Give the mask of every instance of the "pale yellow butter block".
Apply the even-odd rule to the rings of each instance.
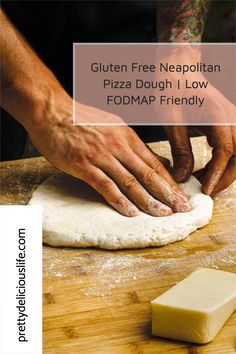
[[[231,273],[214,269],[198,268],[185,279],[151,302],[152,314],[152,334],[156,336],[190,342],[203,344],[212,341],[220,329],[236,308],[236,274]]]

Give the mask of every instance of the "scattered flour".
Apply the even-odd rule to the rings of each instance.
[[[89,260],[89,253],[83,253],[75,252],[67,258],[65,254],[71,250],[65,249],[61,249],[54,255],[54,259],[51,263],[45,262],[47,265],[44,270],[44,275],[48,280],[55,279],[70,278],[71,283],[80,285],[79,289],[80,293],[86,296],[102,296],[111,295],[113,290],[119,288],[134,285],[140,281],[156,278],[160,275],[165,275],[183,272],[186,268],[186,275],[198,267],[225,268],[236,265],[236,245],[227,245],[213,252],[209,252],[201,250],[193,254],[188,254],[188,252],[180,247],[174,258],[172,252],[166,252],[163,258],[150,258],[152,254],[118,254],[114,252],[108,252],[100,253],[92,250],[91,263]],[[87,284],[84,280],[84,276],[92,276],[92,283]],[[44,252],[44,261],[47,257],[47,252]],[[155,257],[155,250],[153,250],[153,257]]]

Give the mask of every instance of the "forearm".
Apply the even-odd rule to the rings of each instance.
[[[169,0],[165,1],[158,1],[158,12],[157,17],[159,42],[178,42],[182,43],[185,42],[189,43],[194,42],[200,42],[202,38],[206,17],[210,6],[211,0],[181,0],[177,1],[173,0]]]
[[[48,102],[52,101],[56,92],[62,92],[63,90],[53,74],[38,57],[6,17],[2,11],[0,11],[0,17],[1,29],[0,33],[1,49],[1,62],[0,66],[1,72],[1,106],[7,111],[27,129],[33,124],[36,124],[43,116],[47,108]]]

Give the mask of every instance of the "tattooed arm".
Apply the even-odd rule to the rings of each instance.
[[[200,42],[202,37],[206,16],[210,6],[211,0],[178,0],[180,1],[170,0],[164,1],[160,0],[162,1],[158,1],[158,14],[157,18],[158,26],[159,42]]]
[[[212,157],[205,167],[196,174],[202,185],[203,192],[213,196],[230,185],[236,178],[236,126],[213,125],[197,127],[198,132],[206,136],[209,144],[212,148]],[[210,0],[158,0],[158,13],[157,17],[158,27],[159,42],[169,42],[186,43],[201,42],[206,18],[211,2]],[[176,181],[181,182],[185,182],[191,174],[193,169],[193,156],[189,134],[189,126],[170,126],[165,128],[171,146],[174,164],[174,172]],[[213,89],[205,95],[211,111],[215,109],[222,112],[222,117],[235,117],[236,110],[234,105],[230,102],[218,91]],[[186,46],[185,59],[186,63],[194,63],[197,50],[193,50],[192,46]],[[178,62],[178,58],[171,57],[172,62]],[[179,117],[181,117],[181,112],[177,112]],[[172,116],[176,110],[172,110]],[[209,110],[203,110],[207,114]],[[181,121],[187,121],[184,117]],[[198,80],[202,80],[201,75]],[[199,91],[199,95],[203,94]]]

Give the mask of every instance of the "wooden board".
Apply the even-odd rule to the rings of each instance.
[[[189,236],[186,240],[159,248],[151,248],[139,250],[109,251],[90,249],[73,249],[44,247],[43,258],[43,354],[140,354],[146,353],[161,354],[167,353],[210,354],[231,354],[236,352],[236,313],[232,316],[212,343],[200,346],[152,337],[150,333],[151,316],[150,309],[150,301],[182,279],[199,266],[202,266],[236,272],[236,206],[235,202],[236,186],[234,185],[216,197],[213,219],[209,225]],[[35,188],[55,170],[51,165],[42,158],[31,159],[2,163],[2,204],[25,204]],[[204,138],[193,138],[193,143],[197,169],[209,159],[209,151]],[[158,153],[166,157],[170,156],[169,146],[165,141],[151,145]]]

